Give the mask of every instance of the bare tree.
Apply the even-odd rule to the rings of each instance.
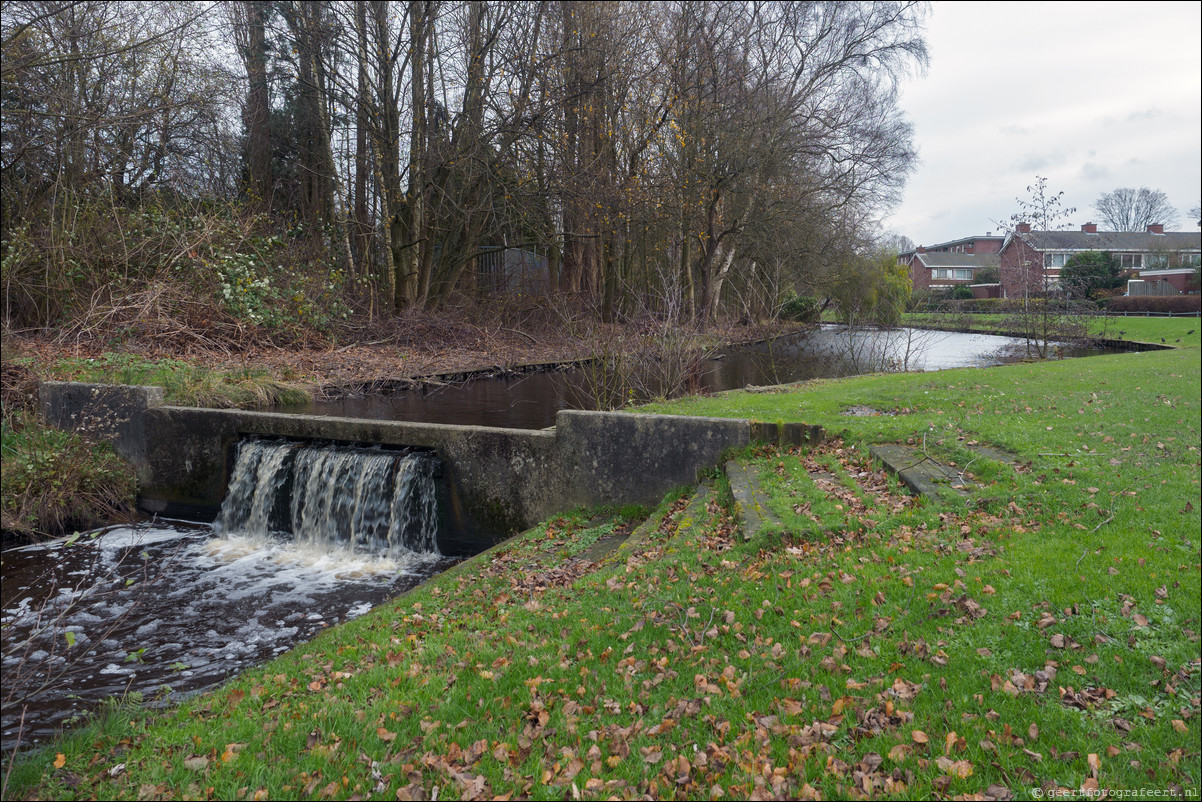
[[[1144,231],[1149,224],[1160,224],[1171,227],[1178,223],[1178,214],[1164,192],[1143,187],[1137,190],[1129,187],[1122,187],[1108,193],[1103,193],[1094,204],[1094,209],[1098,212],[1105,227],[1111,230],[1125,232]]]
[[[897,84],[926,61],[922,3],[782,3],[765,0],[686,0],[671,3],[559,0],[378,0],[356,5],[317,0],[239,0],[217,15],[243,67],[223,95],[216,56],[188,45],[189,22],[215,6],[206,3],[36,2],[4,5],[3,197],[23,199],[66,186],[112,186],[135,199],[145,188],[199,186],[210,164],[245,187],[253,209],[279,217],[293,211],[312,224],[305,248],[327,249],[313,266],[345,261],[348,274],[363,278],[378,263],[368,291],[389,310],[444,304],[457,293],[478,292],[481,255],[517,245],[545,256],[545,285],[578,296],[606,319],[661,311],[711,321],[736,308],[753,316],[775,307],[778,292],[822,285],[894,201],[914,159],[910,128],[897,108]],[[219,136],[224,122],[240,120],[242,140]],[[665,281],[681,291],[681,303],[663,304]],[[197,131],[209,142],[197,153]]]
[[[1054,297],[1059,291],[1059,276],[1052,276],[1044,262],[1041,250],[1028,243],[1027,238],[1066,227],[1068,219],[1076,210],[1063,204],[1063,192],[1053,192],[1047,187],[1047,178],[1037,175],[1035,183],[1027,187],[1028,198],[1015,198],[1019,210],[1011,215],[1009,222],[997,222],[1013,239],[1014,259],[1010,268],[1003,259],[1002,284],[1020,287],[1022,294],[1022,306],[1009,325],[1023,334],[1027,357],[1047,358],[1053,354],[1056,342],[1080,336],[1082,328],[1068,313],[1067,307]]]
[[[247,74],[248,90],[243,111],[243,118],[247,136],[246,160],[248,177],[247,190],[253,204],[265,211],[270,210],[273,187],[269,125],[270,103],[267,69],[267,45],[265,31],[271,5],[263,0],[241,0],[223,5],[233,30],[236,48]]]
[[[197,35],[205,9],[185,3],[165,3],[154,9],[135,3],[74,2],[6,3],[3,21],[3,135],[0,153],[6,219],[14,209],[24,209],[58,190],[79,191],[99,186],[112,190],[121,198],[169,185],[182,191],[198,172],[189,162],[213,155],[199,138],[220,116],[224,94],[217,86],[221,77],[190,42]]]

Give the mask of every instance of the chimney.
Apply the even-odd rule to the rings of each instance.
[[[925,247],[921,245],[919,245],[916,249],[916,253],[926,253],[927,251]]]
[[[1152,224],[1147,224],[1147,233],[1157,234],[1164,235],[1164,225],[1159,223]]]
[[[1030,223],[1026,222],[1018,222],[1015,227],[1015,232],[1019,234],[1031,233],[1031,227]]]
[[[1081,226],[1081,231],[1085,233],[1095,234],[1098,233],[1096,223],[1089,222]]]

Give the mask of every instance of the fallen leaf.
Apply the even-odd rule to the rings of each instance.
[[[55,759],[53,763],[54,768],[59,769],[63,768],[65,766],[66,760],[65,754],[61,753],[56,753]]]
[[[953,775],[962,779],[966,779],[974,773],[974,766],[970,761],[964,760],[955,761],[948,757],[944,756],[937,757],[936,763],[940,770],[946,774]]]

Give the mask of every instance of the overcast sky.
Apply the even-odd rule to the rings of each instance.
[[[931,58],[928,73],[905,84],[901,104],[913,124],[921,161],[907,184],[903,202],[886,221],[886,227],[924,246],[999,229],[994,221],[1008,219],[1037,174],[1046,177],[1051,191],[1064,191],[1064,203],[1077,209],[1070,221],[1074,226],[1099,219],[1092,206],[1100,194],[1124,186],[1162,189],[1179,212],[1177,230],[1196,231],[1197,222],[1186,215],[1202,196],[1202,3],[1052,2],[1026,3],[956,2],[935,2],[926,28]]]

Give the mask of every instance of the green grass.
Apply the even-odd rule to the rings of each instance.
[[[1180,337],[1180,344],[1188,346],[1192,337],[1194,347],[1198,344],[1198,333],[1202,328],[1199,318],[1179,317],[1175,318],[1134,316],[1100,316],[1089,319],[1088,331],[1095,336],[1144,342],[1159,343],[1163,337],[1167,344],[1175,344]],[[1010,314],[966,313],[909,313],[904,316],[904,324],[909,325],[937,328],[947,325],[953,325],[958,328],[971,328],[983,331],[1000,331],[1012,326],[1015,316]],[[1194,330],[1193,335],[1186,335],[1187,330]]]
[[[289,376],[280,377],[263,368],[249,367],[219,370],[174,359],[153,360],[135,355],[119,353],[106,353],[96,358],[63,358],[47,366],[32,365],[43,380],[75,381],[114,384],[162,386],[167,403],[186,406],[231,407],[245,408],[306,403],[311,397],[308,390]]]
[[[626,522],[583,513],[552,520],[209,694],[162,713],[127,708],[20,760],[7,791],[12,798],[397,798],[493,796],[548,798],[703,798],[887,796],[906,799],[983,794],[992,786],[1031,799],[1035,788],[1198,789],[1202,775],[1199,544],[1199,352],[1196,331],[1188,348],[1048,363],[814,382],[776,393],[734,393],[655,406],[661,411],[820,423],[839,438],[809,453],[761,446],[741,458],[758,467],[774,508],[792,515],[793,531],[745,544],[725,511],[712,506],[698,525],[677,531],[682,499],[653,510],[654,533],[606,563],[583,563],[573,558]],[[966,469],[979,482],[964,499],[907,499],[866,454],[871,443],[908,441]],[[1181,338],[1197,321],[1150,320],[1147,336]],[[1016,456],[1015,465],[972,457],[975,444],[998,446]],[[898,414],[854,418],[840,414],[854,404]],[[806,462],[820,465],[835,482],[816,482]],[[793,510],[806,501],[816,521]]]

